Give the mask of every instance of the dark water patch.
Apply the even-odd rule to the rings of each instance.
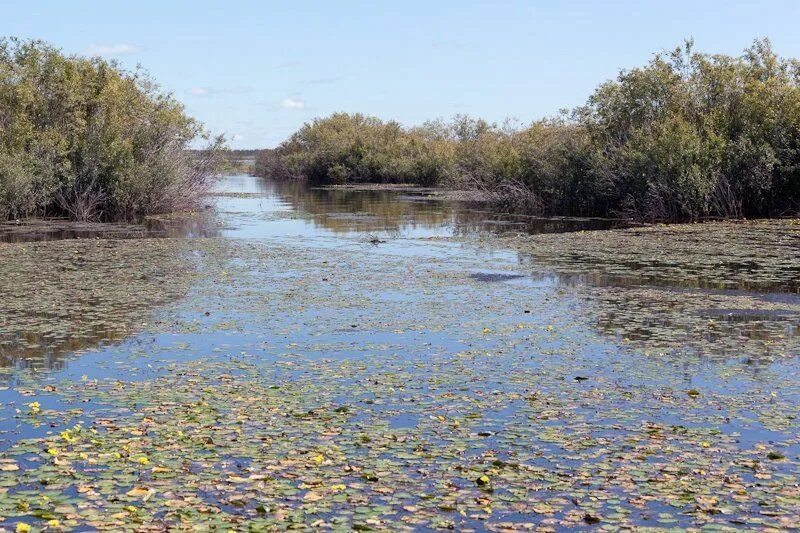
[[[30,219],[0,223],[0,243],[50,242],[51,241],[87,239],[135,239],[180,237],[193,238],[218,236],[220,231],[219,222],[211,212],[179,216],[165,217],[151,217],[138,224],[105,223],[93,222],[76,222],[63,219]]]
[[[480,282],[486,282],[490,283],[514,280],[524,278],[524,275],[492,272],[479,272],[477,273],[473,273],[469,275],[470,278]]]
[[[138,330],[144,322],[149,321],[152,308],[178,299],[185,294],[194,264],[184,252],[186,241],[174,239],[81,239],[0,245],[0,363],[21,368],[57,368],[70,353],[105,342],[119,340]]]

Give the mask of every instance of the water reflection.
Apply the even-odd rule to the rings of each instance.
[[[583,218],[543,218],[493,212],[484,206],[446,199],[427,189],[389,190],[363,190],[348,188],[310,188],[299,182],[264,180],[260,183],[253,183],[251,190],[267,196],[275,196],[281,200],[285,209],[308,215],[317,228],[338,234],[355,233],[383,233],[412,238],[441,237],[479,233],[548,233],[611,228],[624,226],[626,222],[618,220]],[[242,182],[242,189],[248,187]]]
[[[0,242],[13,243],[87,239],[126,239],[184,237],[214,237],[220,235],[219,222],[211,209],[196,213],[185,214],[178,216],[150,217],[138,224],[78,222],[62,219],[31,219],[19,221],[8,221],[0,223]]]
[[[279,182],[246,176],[230,176],[219,184],[208,201],[209,209],[192,216],[154,218],[141,225],[76,224],[63,221],[33,221],[0,225],[0,242],[54,241],[0,246],[0,366],[58,367],[67,354],[130,335],[157,307],[185,295],[190,262],[185,257],[199,248],[186,239],[154,239],[145,237],[285,238],[301,248],[331,238],[338,244],[355,236],[375,236],[381,249],[402,253],[415,246],[430,254],[429,238],[482,234],[552,233],[613,227],[621,222],[591,219],[546,219],[500,214],[442,198],[427,190],[368,190],[308,188],[297,182]],[[516,268],[467,274],[474,281],[490,284],[513,283],[523,292],[528,284],[574,290],[584,301],[581,312],[605,335],[645,350],[664,351],[682,350],[750,357],[760,354],[797,354],[799,341],[800,297],[789,294],[797,289],[796,262],[772,241],[791,244],[791,233],[758,227],[742,237],[742,229],[719,237],[730,246],[727,258],[719,258],[716,244],[708,251],[701,235],[681,235],[681,245],[694,246],[674,260],[665,255],[661,239],[671,231],[659,230],[644,248],[629,234],[623,246],[607,236],[623,232],[598,232],[575,243],[566,235],[542,235],[543,239],[516,246],[504,239],[499,246],[515,248]],[[474,257],[481,246],[458,240],[448,242],[453,253]],[[485,240],[495,247],[499,239]]]
[[[581,312],[606,336],[649,352],[691,353],[748,359],[797,353],[800,346],[800,298],[796,295],[798,279],[790,271],[798,265],[776,263],[761,257],[748,258],[757,248],[768,258],[781,252],[768,249],[771,235],[781,234],[780,228],[743,227],[727,228],[719,235],[658,229],[656,240],[647,238],[643,250],[633,241],[615,245],[613,240],[594,242],[586,250],[561,236],[548,235],[548,247],[531,254],[525,247],[518,247],[519,270],[512,272],[480,272],[469,275],[474,280],[487,283],[508,282],[522,286],[547,284],[575,290],[586,302]],[[309,214],[317,231],[338,233],[393,233],[395,237],[459,236],[480,233],[507,234],[518,233],[545,234],[620,227],[620,221],[585,219],[515,217],[432,196],[430,191],[363,191],[348,189],[308,189],[298,183],[263,182],[263,194],[279,197],[285,210]],[[678,249],[686,249],[686,255],[672,260],[658,239],[669,232],[678,235]],[[729,244],[730,256],[720,259],[715,239]],[[704,249],[703,239],[707,238],[713,249]]]
[[[149,320],[153,309],[185,295],[193,264],[188,260],[187,241],[179,239],[82,239],[0,245],[0,366],[26,368],[59,368],[65,358],[76,351],[95,346],[105,341],[116,341],[133,333]]]
[[[797,329],[800,324],[800,299],[768,302],[762,299],[756,294],[733,291],[676,290],[643,287],[586,287],[584,294],[591,302],[591,313],[601,332],[653,352],[694,353],[709,356],[721,356],[729,360],[752,360],[763,358],[770,360],[799,353],[800,339],[797,335]]]
[[[737,289],[705,289],[687,280],[684,288],[664,280],[652,280],[630,276],[612,276],[536,271],[520,276],[527,269],[542,269],[543,265],[531,264],[530,258],[522,257],[518,273],[493,271],[469,274],[470,279],[486,283],[509,283],[521,289],[548,286],[557,292],[574,294],[581,301],[575,310],[601,333],[624,345],[649,354],[696,355],[750,363],[757,361],[770,362],[781,357],[800,355],[800,295],[791,293],[759,292]]]
[[[444,199],[435,191],[424,189],[396,190],[374,190],[310,188],[301,182],[269,180],[246,175],[226,176],[215,186],[204,211],[176,216],[150,217],[139,224],[84,223],[58,219],[37,219],[0,223],[0,241],[9,243],[82,239],[132,239],[148,237],[264,237],[302,235],[306,237],[360,233],[412,238],[461,236],[479,233],[553,233],[621,227],[627,222],[617,220],[582,218],[546,218],[498,213],[479,205]]]
[[[684,279],[665,274],[661,276],[650,273],[636,273],[636,265],[632,265],[631,272],[614,274],[599,270],[591,272],[538,272],[544,268],[558,269],[564,266],[557,263],[547,263],[523,253],[519,254],[520,263],[533,271],[532,277],[543,279],[555,279],[559,285],[571,287],[590,285],[596,287],[619,287],[626,288],[657,287],[665,289],[699,289],[705,291],[741,292],[751,294],[757,294],[773,298],[779,295],[800,296],[800,280],[764,281],[731,278],[711,279],[688,275]],[[588,262],[584,264],[585,269],[600,268],[604,266]]]

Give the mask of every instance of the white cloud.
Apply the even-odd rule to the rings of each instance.
[[[281,108],[295,110],[304,109],[306,105],[304,101],[291,97],[287,97],[281,101],[280,106]]]
[[[187,93],[192,96],[208,97],[213,96],[235,95],[248,93],[252,91],[252,87],[242,87],[220,88],[214,88],[205,86],[207,87],[193,87],[187,90]]]
[[[92,56],[111,57],[116,57],[118,56],[137,53],[141,51],[141,47],[126,43],[122,43],[118,44],[93,44],[88,48],[87,53]]]
[[[243,140],[244,138],[244,136],[239,134],[233,134],[231,137],[231,141],[236,141]]]

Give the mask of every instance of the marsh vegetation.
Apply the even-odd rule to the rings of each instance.
[[[186,116],[182,105],[159,87],[144,71],[127,72],[114,63],[102,59],[67,56],[43,42],[0,38],[0,219],[34,216],[59,216],[77,220],[136,220],[147,215],[193,209],[212,184],[219,165],[221,139],[209,139],[198,122]],[[209,149],[192,153],[187,151],[191,144],[205,138]]]
[[[212,186],[220,152],[186,150],[201,129],[146,77],[98,59],[68,57],[40,42],[3,41],[0,49],[0,217],[0,270],[0,527],[24,533],[36,530],[442,530],[797,529],[800,504],[800,225],[796,219],[651,225],[631,221],[787,215],[798,211],[798,62],[780,59],[761,41],[737,58],[697,54],[688,45],[604,85],[579,110],[523,128],[497,126],[465,117],[411,129],[360,115],[339,114],[308,124],[278,149],[260,154],[258,172],[275,178],[233,175]],[[209,207],[201,216],[151,215],[194,207],[201,198]],[[228,165],[249,165],[250,152],[227,153]],[[60,220],[15,220],[26,215],[60,215]],[[145,217],[146,224],[107,224]],[[490,205],[472,203],[476,190]]]
[[[621,72],[617,78],[601,84],[583,106],[525,126],[512,121],[499,125],[461,115],[449,122],[435,120],[414,128],[360,114],[337,113],[308,123],[277,148],[260,153],[255,171],[262,176],[308,180],[313,183],[392,182],[477,190],[497,206],[532,214],[622,217],[653,221],[681,221],[708,218],[774,217],[798,214],[800,206],[800,62],[776,56],[767,40],[757,41],[739,57],[698,53],[690,42],[670,52],[658,54],[645,66]]]

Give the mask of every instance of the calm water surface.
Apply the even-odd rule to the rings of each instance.
[[[370,236],[381,239],[392,238],[419,239],[485,233],[519,232],[526,233],[543,233],[613,228],[623,226],[625,222],[602,219],[544,218],[504,214],[454,201],[446,201],[438,198],[429,191],[382,191],[312,188],[296,183],[279,182],[248,176],[232,176],[220,183],[216,190],[217,194],[242,196],[219,196],[216,206],[232,227],[222,233],[226,236],[235,238],[298,237],[321,239],[332,237]]]
[[[423,516],[422,528],[439,522],[455,528],[547,520],[558,529],[593,528],[601,518],[611,525],[689,527],[706,524],[787,527],[797,498],[799,441],[796,415],[800,400],[796,337],[799,307],[795,295],[703,290],[643,283],[601,282],[591,276],[569,276],[530,262],[529,256],[496,243],[495,234],[557,232],[609,228],[618,223],[598,220],[540,219],[500,215],[406,191],[323,190],[233,175],[218,185],[203,216],[188,222],[163,222],[146,230],[147,237],[164,237],[194,270],[182,295],[132,317],[123,334],[79,340],[60,348],[52,335],[3,345],[5,388],[1,391],[0,448],[11,451],[25,439],[45,437],[78,422],[89,427],[98,416],[127,421],[124,405],[183,401],[153,384],[196,372],[200,389],[219,387],[218,374],[240,374],[262,392],[286,386],[286,397],[296,409],[335,408],[358,431],[359,446],[391,436],[404,463],[371,456],[349,457],[350,464],[370,463],[393,486],[408,486],[409,495],[394,501],[383,492],[359,500],[388,524]],[[278,503],[327,519],[339,512],[307,507],[316,499],[289,492]],[[256,516],[255,504],[229,505],[226,494],[209,489],[207,497],[233,516]],[[33,399],[45,410],[66,413],[43,425],[24,413]],[[295,436],[294,448],[318,449],[320,436],[317,430]],[[59,230],[28,233],[28,240],[71,238],[77,235]],[[370,474],[343,480],[356,488],[381,477]],[[494,496],[474,481],[483,472],[492,479]],[[248,476],[246,459],[225,476]],[[772,514],[762,515],[757,502],[772,498]],[[110,385],[118,381],[142,396],[126,397],[125,387]],[[340,442],[344,454],[363,452]],[[113,236],[142,238],[128,229]],[[740,483],[751,496],[736,496]],[[99,387],[88,396],[82,384]],[[134,279],[148,287],[144,273]],[[107,237],[86,231],[80,237]]]

